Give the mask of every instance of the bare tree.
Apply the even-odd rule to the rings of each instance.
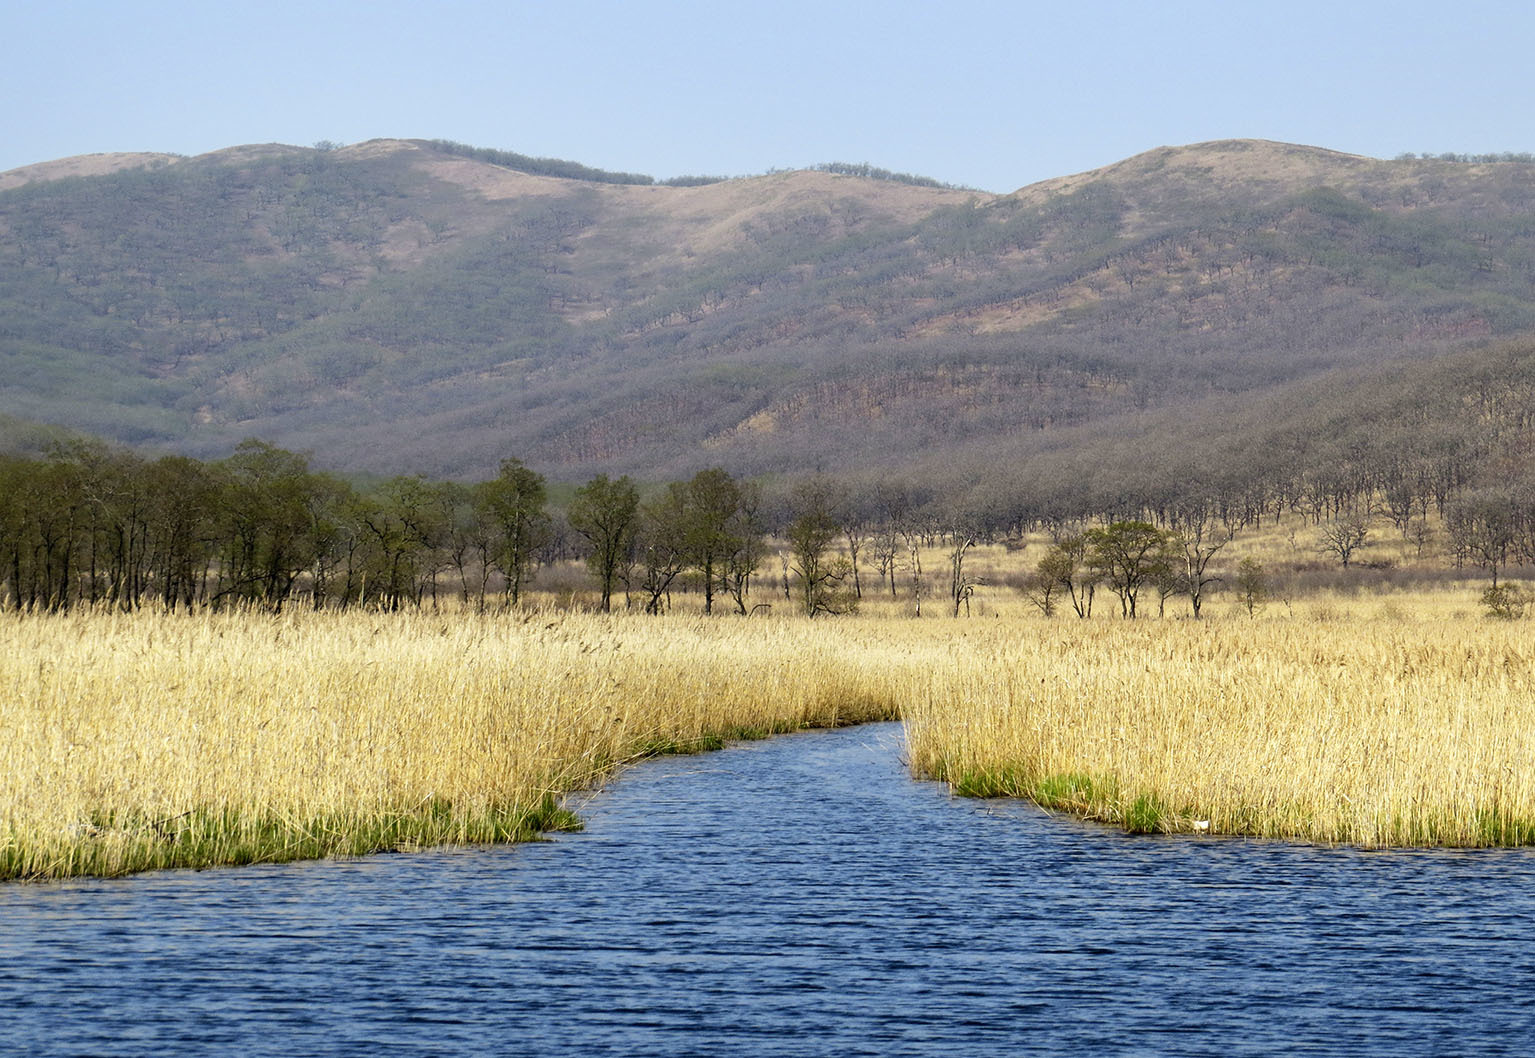
[[[952,536],[953,546],[949,554],[950,574],[950,594],[953,607],[953,615],[958,617],[962,605],[969,614],[969,602],[974,590],[974,582],[966,574],[964,568],[966,555],[975,544],[975,534],[967,530],[956,529]]]
[[[843,535],[847,543],[849,559],[852,572],[854,596],[860,600],[862,597],[858,563],[859,553],[865,541],[865,532],[862,526],[856,520],[850,519],[843,524]]]
[[[1425,518],[1417,518],[1411,524],[1407,534],[1409,541],[1415,545],[1415,557],[1421,558],[1425,547],[1434,534]]]
[[[1200,618],[1206,586],[1220,582],[1220,578],[1209,575],[1207,571],[1212,559],[1234,538],[1231,528],[1218,528],[1206,507],[1198,505],[1180,513],[1174,531],[1182,552],[1181,588],[1190,598],[1195,619]]]
[[[1489,490],[1480,490],[1464,497],[1448,506],[1445,519],[1453,552],[1468,559],[1476,565],[1490,571],[1494,588],[1498,586],[1500,568],[1506,566],[1517,536],[1517,518],[1512,500],[1506,493]]]
[[[902,533],[907,552],[907,567],[911,577],[911,589],[915,610],[915,616],[921,617],[921,602],[924,588],[921,555],[922,540],[919,531],[909,528]]]
[[[1345,570],[1349,567],[1354,555],[1363,544],[1368,534],[1368,514],[1356,508],[1341,514],[1320,528],[1319,549],[1321,553],[1336,555]]]
[[[901,551],[899,533],[893,523],[882,524],[874,534],[871,541],[871,552],[881,583],[888,581],[892,599],[896,598],[898,590],[896,576],[899,555]]]

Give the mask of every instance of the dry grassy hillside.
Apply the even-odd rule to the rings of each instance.
[[[1213,400],[1240,404],[1334,370],[1441,356],[1481,340],[1535,331],[1535,199],[1526,162],[1375,161],[1310,147],[1240,140],[1163,149],[1001,196],[871,177],[856,167],[674,185],[437,142],[384,140],[324,150],[261,144],[190,158],[90,155],[0,176],[0,414],[211,457],[249,435],[308,450],[335,468],[482,477],[510,454],[566,480],[604,471],[675,477],[713,462],[749,474],[860,466],[898,468],[1001,441],[1025,460],[1068,428],[1135,429],[1131,416]]]

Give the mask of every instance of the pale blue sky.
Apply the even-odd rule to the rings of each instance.
[[[565,2],[121,2],[6,3],[0,24],[0,170],[79,153],[146,150],[191,154],[251,142],[355,142],[376,137],[441,138],[665,177],[700,173],[737,175],[832,161],[862,162],[996,191],[1098,166],[1157,146],[1231,137],[1273,138],[1389,158],[1403,151],[1535,151],[1535,80],[1529,76],[1535,5],[1509,2],[1092,2],[781,2],[777,4]]]

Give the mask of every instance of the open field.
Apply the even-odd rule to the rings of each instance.
[[[1223,598],[1207,620],[1042,617],[1014,591],[979,590],[970,617],[907,617],[901,604],[870,600],[860,615],[840,618],[587,615],[538,610],[480,616],[466,613],[108,614],[0,615],[0,878],[36,878],[354,854],[435,844],[525,839],[538,830],[574,825],[557,796],[599,781],[615,767],[649,753],[717,747],[726,738],[899,716],[906,720],[913,773],[946,781],[962,794],[1017,795],[1138,830],[1244,834],[1369,845],[1490,845],[1535,843],[1535,653],[1524,624],[1482,618],[1473,581],[1427,591],[1336,589],[1269,606],[1252,620]]]

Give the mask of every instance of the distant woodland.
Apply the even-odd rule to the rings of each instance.
[[[657,610],[684,584],[721,610],[751,612],[751,580],[774,562],[810,613],[841,609],[868,573],[892,586],[903,554],[942,544],[960,553],[946,596],[962,604],[964,543],[1046,531],[1058,550],[1047,605],[1074,598],[1076,570],[1103,563],[1111,527],[1149,526],[1165,591],[1200,592],[1186,549],[1189,532],[1229,534],[1285,515],[1337,534],[1334,558],[1348,565],[1351,526],[1389,524],[1406,538],[1442,526],[1451,561],[1490,572],[1535,559],[1535,479],[1528,468],[1535,409],[1535,164],[1523,155],[1366,158],[1251,140],[1158,149],[1103,169],[994,196],[857,164],[744,178],[652,178],[438,141],[378,141],[349,146],[235,148],[200,157],[101,162],[101,175],[58,177],[46,165],[0,176],[0,452],[0,593],[9,606],[413,606],[448,591],[485,605],[517,597],[537,570],[583,558],[605,606],[615,591]]]
[[[54,180],[45,166],[0,176],[0,437],[22,452],[54,427],[158,452],[220,460],[249,436],[306,453],[331,470],[466,481],[490,477],[510,452],[555,482],[578,483],[599,472],[661,483],[718,465],[740,478],[811,473],[901,475],[932,490],[967,494],[1016,477],[1018,495],[1050,496],[1076,451],[1153,432],[1182,459],[1204,459],[1190,438],[1279,431],[1302,393],[1411,387],[1415,364],[1471,363],[1499,341],[1535,332],[1535,170],[1522,156],[1370,159],[1281,144],[1235,141],[1157,150],[1101,170],[993,196],[854,164],[738,179],[690,178],[675,183],[437,141],[381,141],[342,147],[251,147]],[[1310,458],[1336,441],[1331,433],[1284,441]],[[1434,430],[1471,431],[1477,424],[1451,418]]]
[[[717,466],[665,484],[600,475],[560,490],[518,458],[504,458],[493,477],[468,483],[409,475],[353,482],[312,467],[310,457],[260,441],[243,441],[228,458],[205,462],[181,455],[147,456],[99,442],[56,442],[48,455],[0,457],[0,606],[54,610],[83,603],[121,607],[415,607],[451,594],[480,607],[517,602],[541,568],[584,559],[604,610],[620,592],[626,604],[659,613],[684,588],[702,595],[705,611],[752,613],[766,597],[752,594],[754,580],[780,571],[785,600],[811,614],[849,610],[868,585],[935,598],[958,613],[969,597],[963,557],[972,545],[1046,532],[1054,546],[1015,583],[1050,612],[1071,602],[1081,617],[1095,587],[1107,585],[1132,617],[1140,587],[1161,599],[1187,595],[1197,617],[1203,590],[1216,579],[1209,562],[1233,535],[1286,517],[1315,528],[1330,558],[1346,570],[1369,533],[1386,525],[1418,546],[1441,532],[1449,562],[1490,576],[1535,561],[1535,473],[1529,455],[1535,416],[1535,345],[1518,343],[1370,373],[1367,387],[1336,376],[1229,416],[1191,424],[1180,417],[1146,419],[1134,436],[1084,434],[1027,464],[998,466],[989,481],[966,492],[943,488],[924,469],[745,480]],[[921,553],[946,548],[950,568],[923,572]]]

